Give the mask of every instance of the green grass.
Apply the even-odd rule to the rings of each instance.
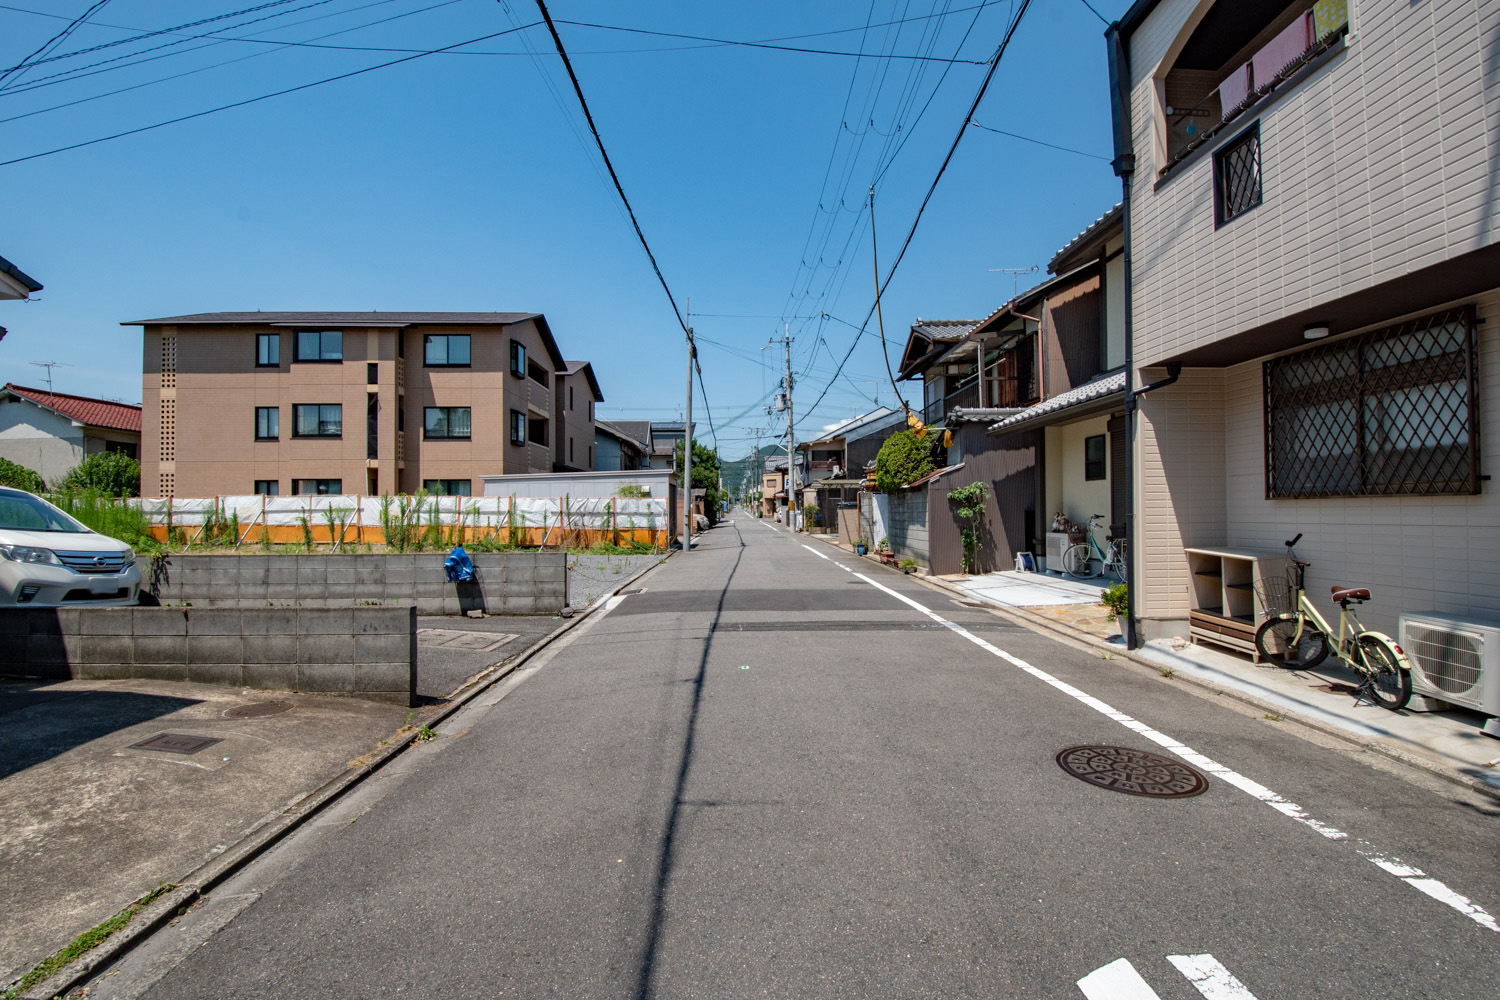
[[[10,990],[4,994],[4,1000],[15,1000],[33,986],[54,975],[80,956],[96,947],[123,928],[142,910],[160,896],[176,888],[176,884],[162,884],[110,918],[80,935],[62,949],[33,968]]]
[[[150,520],[137,508],[126,501],[104,496],[93,490],[62,492],[47,498],[56,506],[92,530],[104,535],[121,540],[140,553],[153,554],[163,551],[163,546],[149,535]]]

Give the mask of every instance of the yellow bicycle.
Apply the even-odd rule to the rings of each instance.
[[[1303,537],[1301,533],[1286,543],[1290,565],[1288,584],[1292,598],[1293,611],[1268,610],[1268,617],[1254,635],[1255,646],[1261,655],[1279,666],[1295,669],[1316,667],[1332,651],[1346,665],[1364,678],[1356,694],[1356,703],[1368,693],[1374,703],[1393,711],[1403,708],[1411,697],[1410,663],[1398,644],[1386,634],[1363,628],[1350,606],[1372,599],[1368,588],[1332,587],[1332,599],[1341,609],[1337,640],[1330,644],[1332,629],[1307,596],[1304,587],[1307,562],[1297,559],[1293,546]],[[1261,592],[1266,608],[1273,609],[1279,603],[1272,587]]]

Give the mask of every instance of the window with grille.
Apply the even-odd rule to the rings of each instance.
[[[1214,154],[1214,173],[1216,229],[1262,203],[1262,186],[1259,121]]]
[[[1265,362],[1264,368],[1267,498],[1291,498],[1390,495],[1476,494],[1480,491],[1474,314],[1467,306]]]

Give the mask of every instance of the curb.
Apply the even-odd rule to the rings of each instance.
[[[412,746],[411,737],[403,736],[307,794],[212,859],[185,875],[175,889],[161,896],[137,914],[129,924],[43,982],[18,995],[18,1000],[51,1000],[62,997],[161,928],[213,888],[228,879],[319,812]],[[579,611],[516,658],[497,663],[461,685],[448,703],[422,724],[434,728],[533,658],[624,588],[662,565],[659,561],[615,585],[593,607]],[[668,550],[662,561],[672,556],[675,550]]]
[[[1226,697],[1266,712],[1276,713],[1285,719],[1322,735],[1382,756],[1500,802],[1500,789],[1422,755],[1375,740],[1367,740],[1340,728],[1307,717],[1295,711],[1212,681],[1185,674],[1175,674],[1173,679],[1219,697]],[[1039,632],[1048,632],[1076,643],[1106,652],[1133,665],[1159,673],[1162,665],[1122,646],[1113,645],[1086,633],[1082,633],[1020,608],[994,605],[984,601],[983,609],[1017,621]],[[921,583],[948,594],[971,600],[977,600],[956,587],[931,577],[916,577]]]

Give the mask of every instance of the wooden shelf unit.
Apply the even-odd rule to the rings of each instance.
[[[1189,601],[1190,638],[1194,642],[1207,641],[1250,654],[1254,662],[1261,660],[1254,646],[1254,633],[1264,619],[1265,611],[1258,592],[1258,584],[1267,577],[1285,576],[1288,567],[1286,555],[1251,551],[1200,548],[1186,548],[1185,552],[1190,570]]]

